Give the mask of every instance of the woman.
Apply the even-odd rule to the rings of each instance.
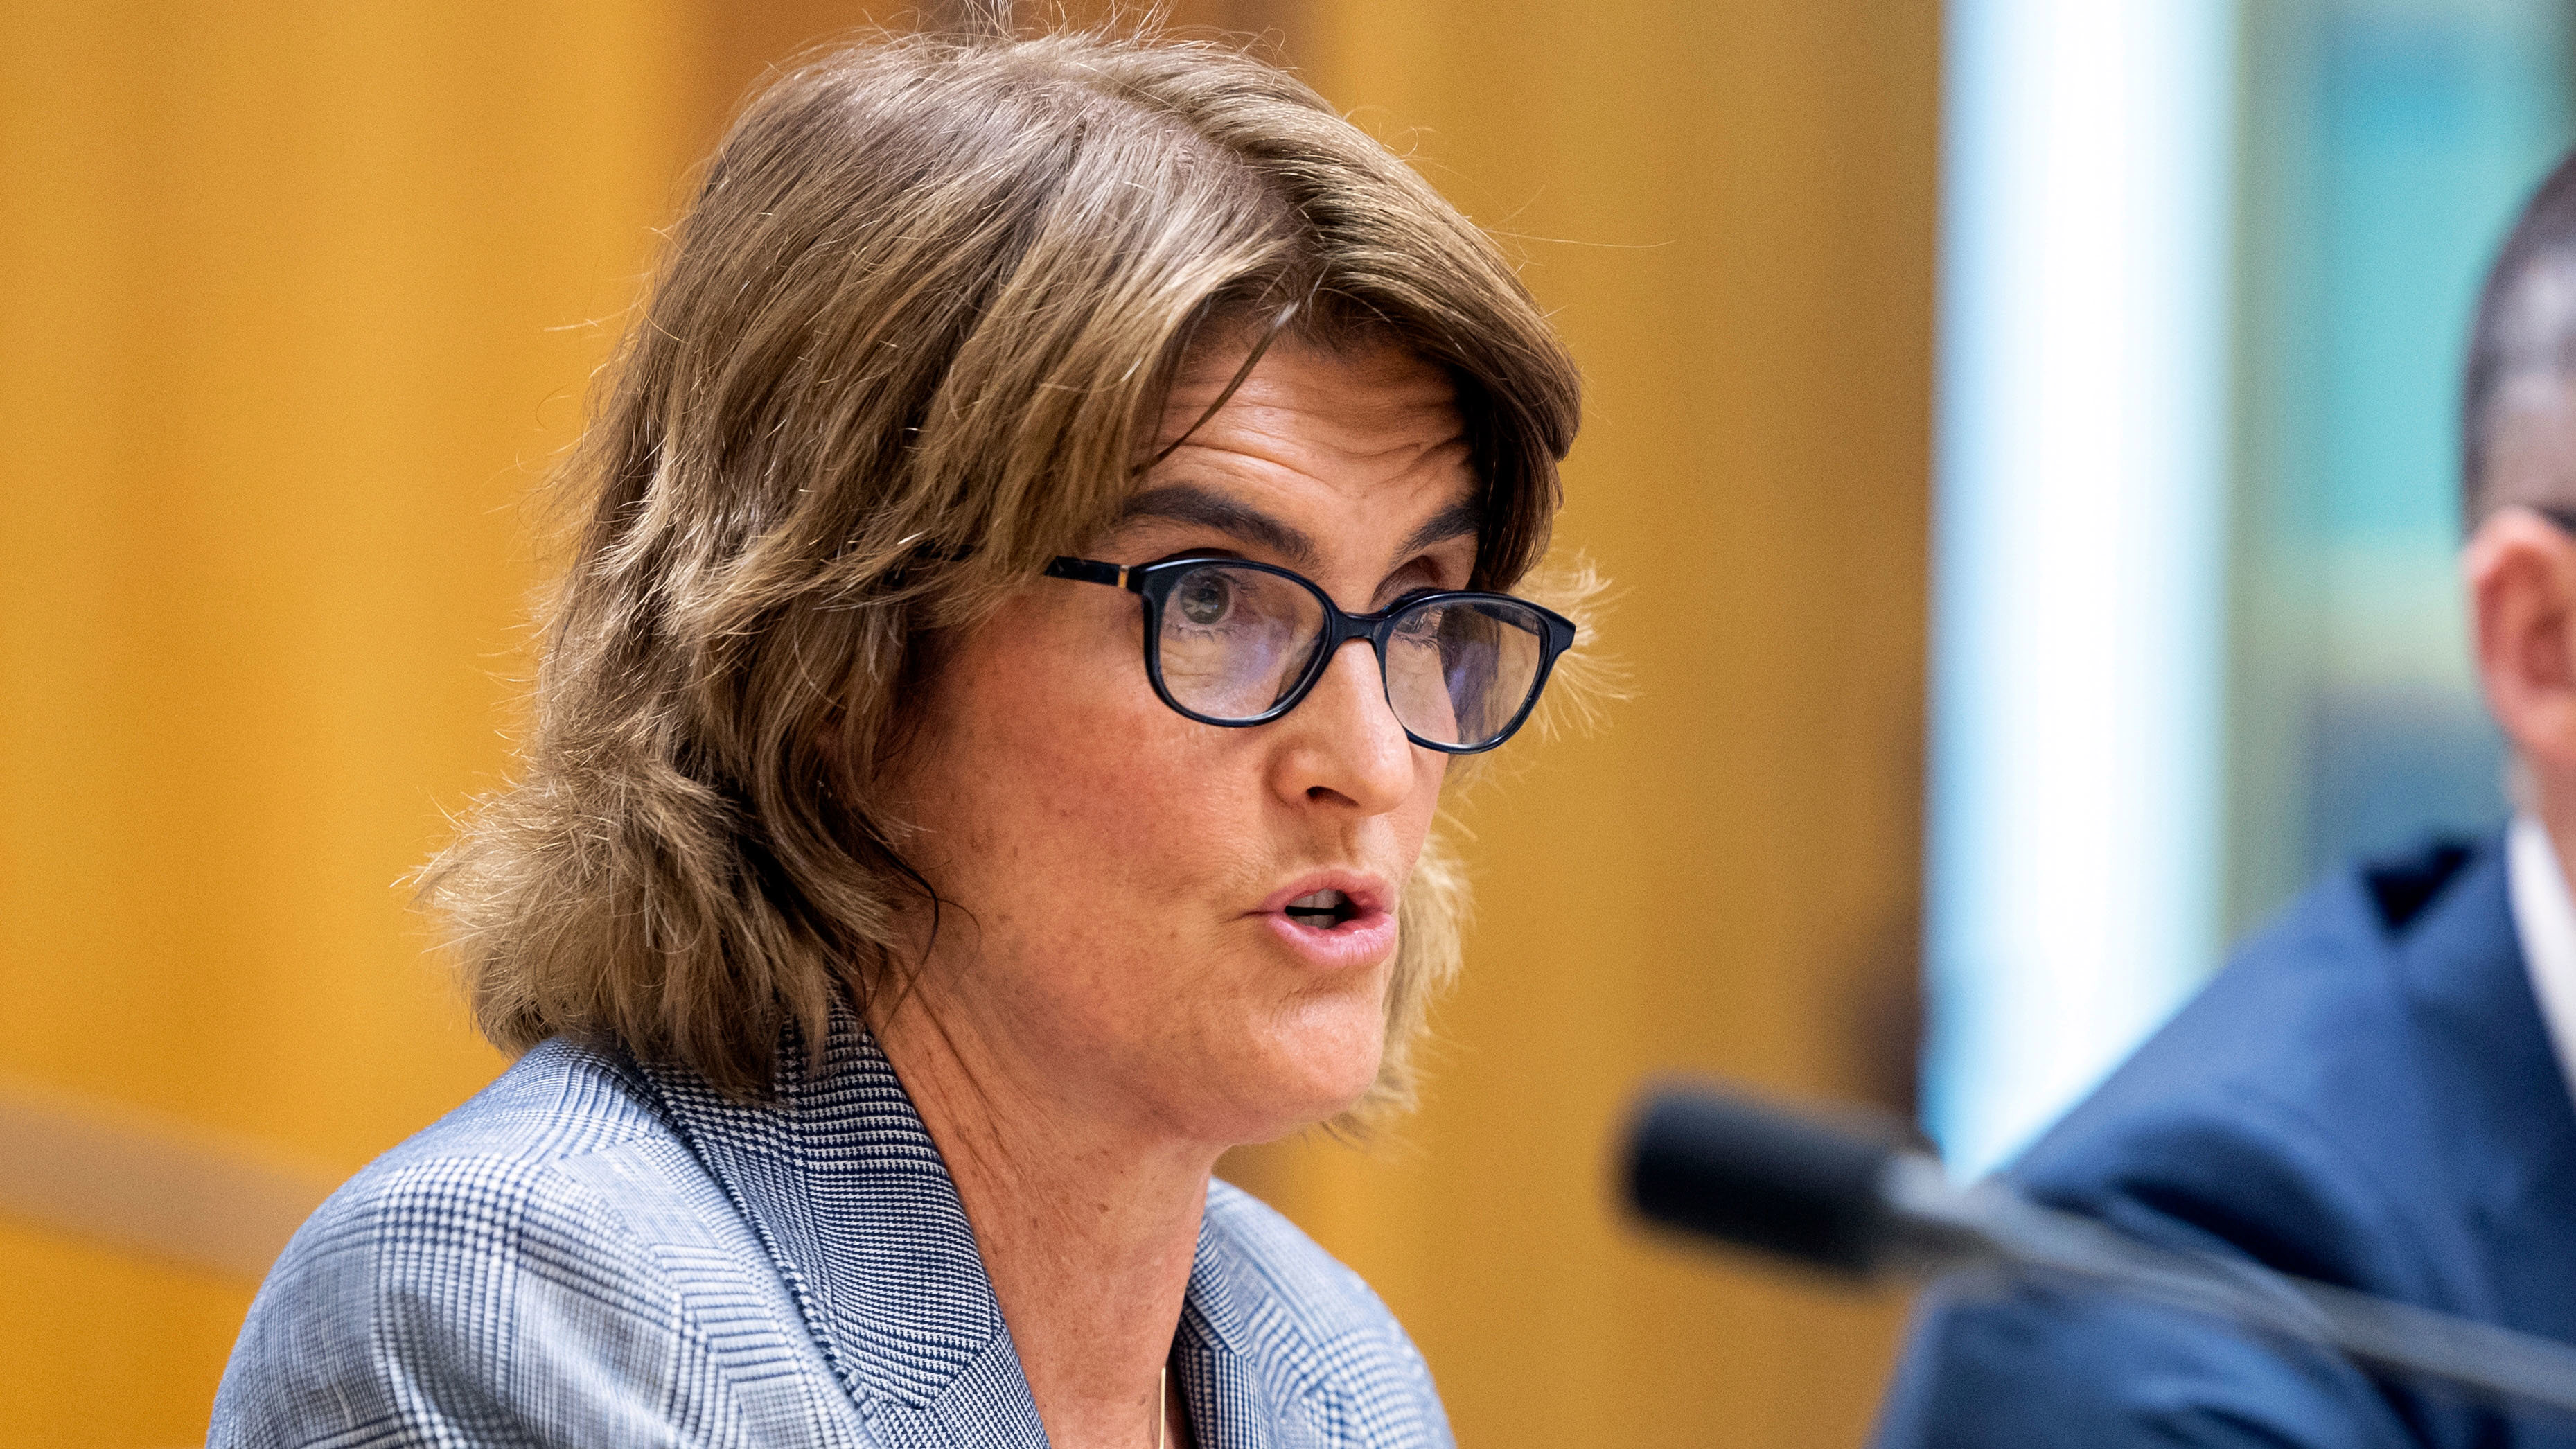
[[[568,470],[588,518],[552,616],[523,781],[485,804],[426,879],[464,950],[479,1024],[520,1059],[494,1086],[354,1179],[297,1236],[256,1301],[215,1406],[215,1444],[1440,1444],[1449,1436],[1422,1360],[1367,1288],[1274,1214],[1210,1176],[1224,1148],[1404,1103],[1426,997],[1454,965],[1458,886],[1427,844],[1450,759],[1496,746],[1524,720],[1575,626],[1504,594],[1542,552],[1577,411],[1573,369],[1495,248],[1408,170],[1285,75],[1218,49],[1064,36],[1012,43],[887,42],[822,58],[759,96],[722,144]]]

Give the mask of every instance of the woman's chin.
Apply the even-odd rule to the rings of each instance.
[[[1241,1143],[1271,1141],[1338,1116],[1360,1103],[1376,1081],[1383,1050],[1383,1018],[1371,1018],[1364,1033],[1305,1033],[1268,1037],[1235,1058],[1223,1096],[1234,1104],[1236,1121],[1223,1134],[1225,1140]]]

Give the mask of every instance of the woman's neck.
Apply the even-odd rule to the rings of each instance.
[[[872,1028],[940,1151],[960,1197],[1049,1441],[1057,1449],[1121,1449],[1155,1443],[1155,1413],[1192,1263],[1217,1147],[1177,1142],[1068,1101],[1067,1083],[973,1030],[974,1014],[948,1009],[925,984],[871,1019]],[[1185,1442],[1177,1417],[1170,1443]]]

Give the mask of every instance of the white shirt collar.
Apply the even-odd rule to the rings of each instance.
[[[2563,1074],[2576,1089],[2576,900],[2571,899],[2567,878],[2547,830],[2531,815],[2517,813],[2508,831],[2508,883],[2511,911],[2530,980]]]

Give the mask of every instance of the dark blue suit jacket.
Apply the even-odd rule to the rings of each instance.
[[[2576,1341],[2576,1110],[2548,1039],[2512,924],[2501,840],[2340,876],[2308,894],[2010,1171],[2027,1192],[2164,1243],[2233,1251],[2285,1271],[2567,1341]],[[2236,1333],[2181,1313],[2127,1304],[2085,1289],[1939,1289],[1928,1298],[1879,1424],[1881,1449],[2172,1445],[2576,1447],[2576,1422],[2541,1412],[2506,1415],[2433,1387],[2374,1378],[2326,1354]]]

